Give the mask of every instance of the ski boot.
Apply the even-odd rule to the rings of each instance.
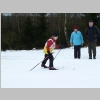
[[[42,64],[41,63],[41,67],[48,68],[48,67]]]
[[[59,70],[53,67],[49,67],[49,70]]]

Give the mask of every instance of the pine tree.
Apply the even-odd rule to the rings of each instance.
[[[48,30],[47,24],[46,13],[39,13],[38,16],[38,22],[35,24],[37,24],[36,27],[37,31],[35,35],[35,40],[36,38],[35,44],[37,48],[43,48],[44,44],[46,41],[48,37],[47,29]]]
[[[29,16],[27,16],[25,20],[25,22],[23,26],[23,30],[21,35],[20,33],[21,46],[22,44],[22,49],[32,49],[33,48],[32,45],[34,40],[33,36],[34,38],[33,25],[32,18]]]

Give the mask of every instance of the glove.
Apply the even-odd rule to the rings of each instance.
[[[51,51],[47,51],[48,55],[49,55],[53,54],[49,52]]]
[[[97,37],[95,34],[94,39],[94,40],[98,38]]]
[[[50,54],[50,51],[47,51],[48,54]]]
[[[71,46],[74,46],[72,45],[74,44],[70,43]]]
[[[83,44],[80,45],[83,46]]]
[[[97,38],[97,35],[96,35],[93,37]]]
[[[52,57],[52,53],[49,52],[51,51],[47,51],[49,58],[51,58]]]

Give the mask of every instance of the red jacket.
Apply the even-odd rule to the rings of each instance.
[[[50,40],[49,38],[45,44],[44,49],[44,53],[47,54],[48,54],[47,51],[50,51],[50,54],[56,46],[56,40],[54,40],[51,36]]]

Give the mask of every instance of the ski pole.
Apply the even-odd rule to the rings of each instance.
[[[42,63],[42,61],[39,63],[30,70],[31,71],[32,70],[41,63]],[[60,49],[54,59],[56,58],[61,49]],[[49,57],[48,55],[44,60]],[[53,51],[53,53],[54,53],[54,52]]]
[[[61,49],[60,49],[54,59],[56,58]]]
[[[30,70],[31,71],[32,70],[41,63],[42,63],[42,61],[39,63]],[[49,57],[48,55],[44,60]]]

